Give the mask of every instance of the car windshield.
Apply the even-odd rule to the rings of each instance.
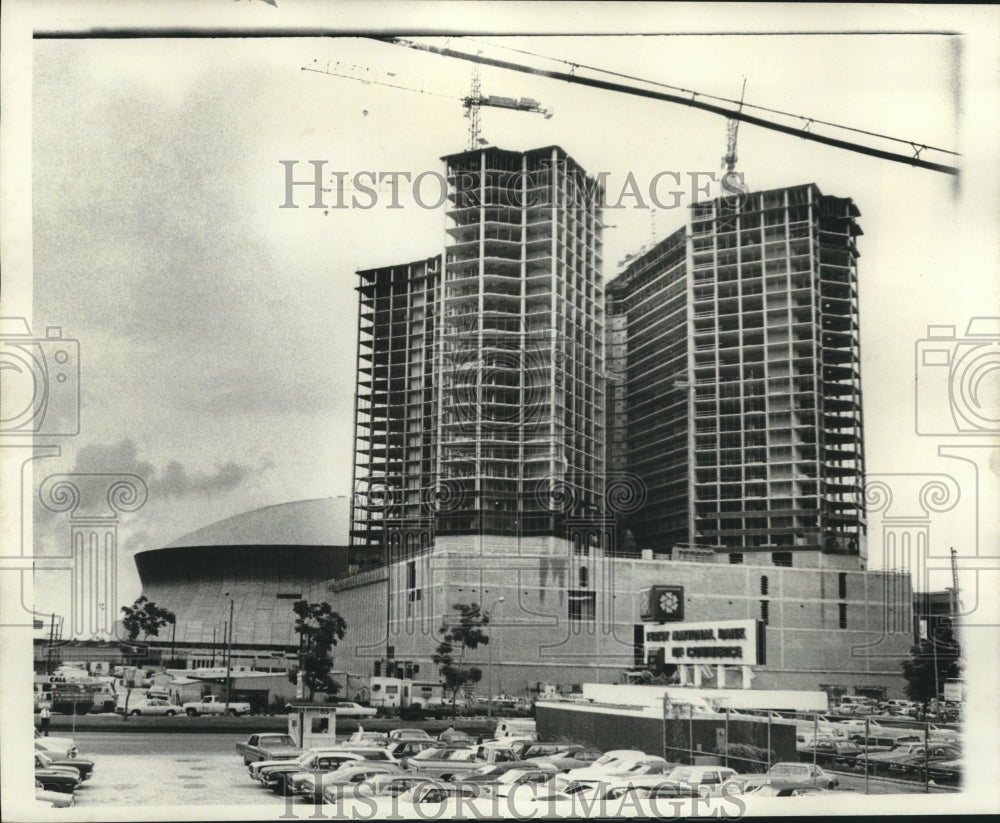
[[[468,762],[476,759],[476,751],[469,749],[458,749],[456,750],[451,750],[446,752],[442,759],[451,761]]]
[[[420,760],[442,759],[449,750],[432,748],[430,748],[413,755],[410,759],[411,761]]]

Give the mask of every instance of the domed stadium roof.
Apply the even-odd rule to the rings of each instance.
[[[264,507],[236,515],[198,529],[170,543],[166,548],[197,547],[236,545],[243,546],[258,545],[347,546],[349,542],[350,500],[345,496],[291,502]]]

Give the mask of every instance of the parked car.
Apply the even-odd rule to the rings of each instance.
[[[72,758],[77,756],[78,750],[76,745],[73,739],[64,737],[48,736],[44,736],[35,728],[34,738],[37,746],[51,756]]]
[[[818,740],[803,748],[799,748],[800,758],[803,762],[815,761],[818,765],[833,768],[855,768],[857,756],[864,751],[855,741],[833,740]]]
[[[281,759],[254,762],[248,765],[248,772],[255,781],[262,782],[263,773],[269,769],[290,766],[297,764],[304,766],[309,763],[318,755],[334,753],[339,754],[344,753],[345,749],[336,745],[324,746],[314,747],[304,752],[297,757],[289,760]],[[360,754],[350,751],[352,757],[347,759],[363,759]]]
[[[407,770],[417,771],[426,777],[448,780],[457,775],[471,771],[487,763],[497,762],[497,758],[489,759],[477,759],[477,748],[469,747],[461,748],[431,748],[410,757],[407,763]],[[500,750],[500,759],[511,761],[517,760],[510,753]]]
[[[387,772],[383,774],[376,774],[359,783],[331,784],[324,789],[323,796],[324,803],[336,805],[337,819],[353,819],[343,814],[341,810],[359,798],[378,797],[395,797],[422,783],[427,783],[428,779],[418,774],[405,772]],[[363,819],[363,815],[359,815],[356,819]]]
[[[915,736],[890,748],[883,746],[869,747],[867,752],[863,752],[856,756],[855,761],[856,768],[863,772],[867,772],[874,775],[887,772],[889,763],[912,754],[924,752],[924,743],[919,737]]]
[[[65,808],[75,805],[75,797],[72,793],[57,792],[44,789],[42,783],[36,780],[35,785],[35,801],[37,806],[41,808]]]
[[[426,740],[433,741],[433,739],[427,732],[422,729],[410,728],[401,728],[390,731],[388,737],[388,741],[403,740]]]
[[[398,764],[385,762],[381,763],[364,761],[355,763],[344,763],[338,768],[330,770],[313,770],[291,774],[285,779],[290,794],[305,797],[316,803],[322,802],[327,788],[336,785],[358,784],[370,779],[376,775],[385,774],[399,774],[402,770]]]
[[[168,700],[159,698],[150,698],[134,704],[130,704],[128,708],[128,714],[131,716],[175,716],[182,712],[181,707],[175,704],[170,703]],[[125,711],[124,707],[118,707],[115,711],[123,715]]]
[[[336,702],[326,704],[335,709],[338,717],[374,717],[377,713],[377,709],[370,707],[364,707],[357,703],[353,702]]]
[[[664,777],[667,782],[683,784],[695,788],[702,795],[707,795],[712,793],[714,789],[736,774],[733,768],[710,765],[682,765],[674,768]]]
[[[832,789],[839,785],[839,778],[827,772],[817,765],[805,763],[780,762],[775,764],[768,770],[767,775],[791,782],[804,783],[824,789]]]
[[[928,778],[936,784],[949,786],[960,784],[962,780],[962,764],[960,759],[946,761],[941,761],[930,764]]]
[[[72,793],[80,783],[79,773],[77,770],[60,767],[52,767],[47,757],[42,752],[35,752],[35,779],[36,785],[40,783],[44,790]]]
[[[805,784],[795,781],[774,781],[760,787],[750,795],[755,798],[760,797],[785,797],[809,795],[820,793],[823,791],[819,786]]]
[[[48,767],[55,768],[72,769],[77,771],[81,782],[89,779],[92,775],[95,766],[94,761],[87,759],[77,757],[71,758],[54,758],[45,751],[40,749],[36,741],[36,754],[41,755],[42,759]]]
[[[584,768],[593,764],[603,754],[599,749],[581,744],[551,743],[536,743],[526,746],[520,753],[521,759],[527,761],[552,763],[560,770],[568,769]]]
[[[955,746],[940,744],[932,744],[926,747],[922,746],[916,747],[913,751],[893,757],[887,757],[882,763],[887,766],[890,776],[911,777],[922,777],[930,763],[944,762],[956,760],[961,757],[961,750]]]
[[[438,735],[438,740],[445,743],[452,744],[474,745],[475,741],[472,737],[465,732],[453,728],[449,728]]]
[[[280,760],[293,759],[301,755],[303,751],[288,734],[280,733],[258,733],[250,735],[246,743],[236,743],[236,750],[243,756],[244,766],[262,760]]]
[[[583,768],[595,768],[604,767],[615,762],[627,760],[630,761],[640,758],[647,757],[646,753],[640,750],[625,749],[623,750],[611,750],[606,752],[592,762],[577,767],[573,767],[572,771]]]
[[[290,761],[280,765],[273,765],[260,770],[260,781],[262,785],[281,795],[291,794],[291,779],[297,775],[301,777],[308,773],[317,774],[336,770],[346,763],[357,764],[365,764],[364,758],[355,753],[339,751],[326,751],[307,758],[302,762]]]
[[[388,733],[369,731],[359,728],[359,730],[353,733],[345,742],[352,745],[372,745],[382,747],[388,745]]]
[[[251,705],[247,702],[235,702],[231,701],[227,704],[225,700],[214,695],[209,695],[201,700],[184,703],[182,709],[188,716],[209,715],[220,715],[229,714],[235,716],[247,715],[251,713]]]
[[[470,771],[454,776],[451,782],[466,782],[492,784],[509,772],[522,773],[528,770],[541,770],[547,773],[549,779],[556,774],[558,770],[554,765],[541,762],[512,761],[500,763],[485,764]]]
[[[384,747],[400,765],[405,768],[410,758],[426,750],[431,749],[441,750],[451,748],[466,748],[464,746],[449,744],[443,744],[438,741],[408,740],[397,740]]]
[[[611,761],[599,766],[595,760],[589,768],[574,769],[558,774],[553,787],[563,789],[583,783],[598,783],[617,778],[623,780],[653,775],[666,775],[674,769],[675,765],[661,757],[644,754],[640,757],[626,758]]]

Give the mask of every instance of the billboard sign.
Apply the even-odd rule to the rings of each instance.
[[[708,664],[757,665],[763,661],[759,656],[757,620],[752,619],[719,621],[693,623],[649,624],[645,625],[645,646],[647,653],[664,649],[664,662],[670,664]]]

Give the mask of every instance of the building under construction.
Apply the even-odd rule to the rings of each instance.
[[[609,412],[609,464],[636,473],[646,486],[646,504],[625,522],[636,547],[662,554],[689,547],[728,553],[730,562],[741,563],[746,553],[770,554],[774,565],[792,565],[794,554],[806,551],[864,559],[866,523],[862,487],[864,474],[856,249],[858,210],[850,199],[825,196],[813,184],[694,204],[689,228],[681,229],[632,262],[608,287],[610,405]]]
[[[413,550],[438,536],[477,534],[539,536],[563,534],[567,517],[601,514],[604,471],[603,323],[601,190],[558,146],[522,153],[489,148],[446,156],[450,227],[443,257],[360,272],[359,373],[356,424],[355,498],[352,519],[352,542],[361,560],[369,549],[401,539]]]

